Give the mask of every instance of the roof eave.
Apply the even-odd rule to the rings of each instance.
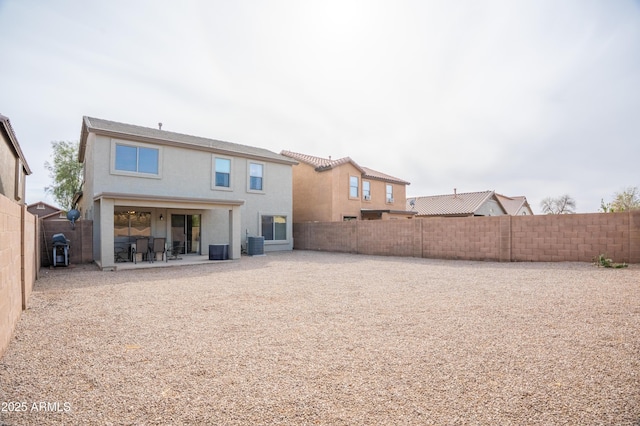
[[[84,121],[81,136],[81,147],[79,151],[79,158],[83,163],[86,147],[86,139],[89,133],[110,137],[121,138],[138,142],[177,147],[214,153],[233,156],[240,156],[244,158],[253,159],[281,164],[294,165],[298,164],[298,162],[287,157],[279,159],[270,157],[219,148],[215,147],[211,147],[183,142],[133,134],[125,132],[121,132],[92,127],[88,121],[88,117],[84,117]]]
[[[14,131],[11,125],[9,118],[5,116],[0,114],[0,122],[2,122],[4,128],[9,140],[11,141],[12,146],[22,165],[25,171],[26,175],[31,175],[32,172],[21,149]]]

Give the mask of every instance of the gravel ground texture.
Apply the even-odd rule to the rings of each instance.
[[[640,266],[609,270],[586,263],[507,263],[452,261],[295,251],[237,260],[155,269],[103,272],[89,266],[41,271],[28,310],[23,313],[8,351],[0,361],[0,425],[162,425],[203,424],[352,425],[640,425]]]

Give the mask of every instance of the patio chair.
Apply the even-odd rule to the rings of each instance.
[[[136,239],[136,243],[135,250],[133,253],[134,260],[134,264],[138,263],[137,262],[137,253],[141,254],[141,260],[145,260],[150,261],[149,250],[150,249],[149,244],[149,238],[140,238]]]
[[[181,241],[173,241],[172,245],[171,254],[171,260],[181,260],[180,253],[181,255],[185,244]]]
[[[153,260],[156,260],[156,256],[158,252],[162,254],[161,260],[164,259],[166,263],[168,261],[168,257],[166,251],[166,238],[154,238],[153,242],[153,246],[151,250],[150,255],[151,255]]]

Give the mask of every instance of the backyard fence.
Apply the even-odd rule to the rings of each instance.
[[[27,306],[37,274],[38,232],[38,222],[35,216],[26,211],[26,206],[19,204],[0,194],[0,357],[4,354],[21,313]]]
[[[511,216],[450,218],[443,217],[400,220],[293,223],[294,249],[301,249],[365,254],[450,259],[505,261],[593,261],[598,255],[603,254],[617,262],[640,263],[640,211],[629,212],[558,215]]]
[[[62,233],[69,242],[69,263],[73,264],[90,263],[94,261],[93,250],[93,221],[89,220],[77,220],[73,226],[69,220],[62,220],[40,220],[40,248],[41,266],[50,266],[53,264],[52,257],[53,249],[52,245],[53,235]]]

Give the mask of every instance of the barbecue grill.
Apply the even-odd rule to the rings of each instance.
[[[69,245],[70,241],[61,233],[58,234],[54,234],[52,238],[53,264],[54,267],[60,265],[69,266]]]

